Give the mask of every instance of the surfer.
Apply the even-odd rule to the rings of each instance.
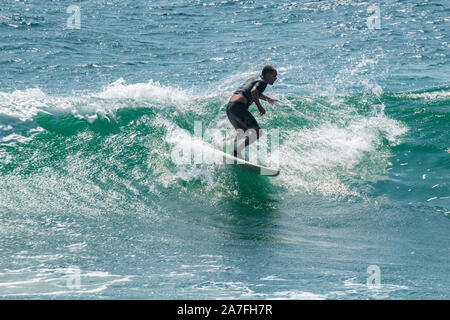
[[[249,107],[254,101],[261,115],[265,115],[266,111],[261,105],[260,100],[264,100],[272,104],[276,103],[278,100],[270,98],[262,94],[268,84],[272,85],[277,79],[277,72],[275,68],[267,64],[262,70],[261,74],[249,79],[234,92],[229,101],[226,110],[227,116],[233,127],[237,130],[236,141],[240,132],[244,132],[245,140],[241,145],[237,146],[233,153],[233,156],[241,158],[241,151],[249,145],[261,137],[262,131],[258,123],[252,114],[248,110]]]

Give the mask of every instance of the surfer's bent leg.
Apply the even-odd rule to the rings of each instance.
[[[259,126],[256,126],[258,127],[248,129],[245,133],[245,140],[241,145],[236,148],[235,152],[239,154],[240,154],[241,151],[252,143],[254,142],[262,136],[263,132]]]
[[[233,156],[240,156],[240,152],[247,146],[253,142],[261,136],[262,132],[256,120],[253,116],[248,110],[246,105],[242,103],[238,102],[229,102],[227,108],[227,115],[231,123],[238,133],[235,139],[235,145],[239,137],[239,132],[241,129],[244,133],[245,141],[239,146],[235,150]]]

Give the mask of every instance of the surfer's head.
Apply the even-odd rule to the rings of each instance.
[[[277,80],[277,72],[275,68],[269,65],[266,65],[262,70],[262,76],[267,83],[271,85]]]

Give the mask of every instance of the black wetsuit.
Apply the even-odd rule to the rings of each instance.
[[[257,129],[259,126],[256,120],[253,116],[248,110],[249,106],[253,103],[253,99],[251,93],[251,91],[255,85],[259,96],[263,93],[267,86],[267,83],[261,75],[257,76],[249,79],[234,92],[234,94],[242,93],[248,101],[246,105],[240,102],[229,102],[226,110],[228,118],[235,129],[242,129],[244,132],[251,128]]]

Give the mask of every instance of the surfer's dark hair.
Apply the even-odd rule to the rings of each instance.
[[[276,72],[276,70],[273,66],[267,65],[262,69],[262,76],[264,76],[268,73]]]

